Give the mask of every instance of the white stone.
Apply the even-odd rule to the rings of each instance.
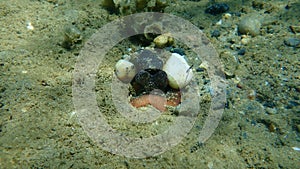
[[[183,56],[180,55],[176,53],[172,53],[172,54],[165,64],[163,68],[163,70],[167,73],[168,77],[169,84],[172,88],[176,89],[185,87],[192,79],[193,75],[192,69],[191,68],[186,61]]]
[[[116,75],[118,78],[120,80],[125,83],[129,83],[134,77],[136,73],[136,70],[134,64],[126,60],[122,59],[118,61],[115,66],[115,71]]]

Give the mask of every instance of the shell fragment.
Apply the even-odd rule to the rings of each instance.
[[[190,67],[187,62],[184,58],[184,57],[176,53],[172,53],[172,54],[165,64],[163,68],[163,70],[167,73],[168,77],[169,84],[172,88],[176,89],[185,87],[192,79],[193,75],[193,73],[191,69],[191,65]]]

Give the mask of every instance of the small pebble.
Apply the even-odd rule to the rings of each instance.
[[[171,51],[172,53],[176,53],[183,56],[184,54],[185,56],[185,52],[184,49],[180,48],[172,48]]]
[[[297,129],[299,133],[300,131],[300,123],[298,126],[297,124]]]
[[[208,7],[205,11],[205,13],[208,13],[212,15],[215,15],[223,13],[229,10],[229,6],[227,4],[223,3],[217,3],[215,4],[214,4]]]
[[[64,39],[62,43],[62,46],[67,49],[70,49],[74,48],[75,44],[79,43],[80,41],[81,43],[82,38],[80,30],[75,26],[73,25],[69,25],[65,27],[64,34]]]
[[[297,151],[300,151],[300,148],[298,147],[293,147],[292,146],[293,150]]]
[[[255,1],[252,2],[252,7],[255,9],[261,10],[265,8],[267,7],[265,6],[267,6],[265,2]]]
[[[122,59],[118,61],[115,66],[115,73],[119,80],[120,80],[124,83],[129,83],[134,77],[136,73],[136,70],[134,64],[126,60]]]
[[[285,39],[284,42],[285,45],[293,47],[298,47],[296,48],[300,47],[300,39],[296,38],[287,38],[289,39]]]
[[[229,13],[225,13],[223,16],[224,19],[228,19],[231,18],[232,15]]]
[[[240,49],[238,52],[238,55],[244,55],[246,53],[246,49],[242,48],[244,49]]]
[[[206,70],[203,68],[198,67],[200,68],[196,68],[196,72],[204,72]]]
[[[255,100],[257,95],[255,90],[249,90],[248,93],[248,99],[253,100]]]
[[[266,113],[272,115],[277,113],[277,110],[274,108],[272,108],[266,107]]]
[[[260,34],[260,32],[261,24],[259,20],[252,16],[250,17],[249,16],[242,18],[242,19],[239,24],[238,27],[238,29],[239,33],[244,34],[250,34],[252,36],[256,36]]]
[[[300,33],[300,26],[290,26],[291,31],[296,34]]]
[[[185,56],[185,52],[184,49],[180,48],[168,47],[164,48],[168,51],[170,51],[172,53],[176,53],[183,56],[184,54]]]
[[[246,45],[247,45],[250,40],[249,38],[244,38],[241,40],[241,44]]]
[[[174,42],[173,36],[172,38],[170,34],[163,34],[158,36],[153,40],[153,41],[156,47],[160,48],[164,48],[164,47],[172,45]]]
[[[270,132],[275,132],[277,130],[276,126],[272,123],[268,126]]]
[[[218,30],[214,30],[213,32],[212,30],[211,37],[219,37],[220,35],[220,31]]]

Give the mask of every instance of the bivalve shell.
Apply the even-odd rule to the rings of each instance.
[[[172,54],[168,60],[166,62],[163,68],[163,70],[167,73],[168,77],[169,84],[172,88],[177,89],[185,87],[192,79],[193,75],[193,73],[190,67],[184,57],[176,53],[172,53]]]

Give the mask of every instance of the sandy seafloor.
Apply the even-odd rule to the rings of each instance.
[[[202,145],[195,148],[199,132],[209,106],[209,99],[202,99],[198,120],[188,135],[176,146],[160,155],[143,159],[134,159],[112,154],[103,150],[92,140],[88,137],[78,122],[72,100],[72,73],[78,56],[86,40],[104,24],[120,17],[117,13],[110,13],[101,6],[101,1],[89,0],[78,0],[74,1],[66,0],[1,0],[0,5],[0,92],[0,168],[146,168],[300,168],[300,140],[299,136],[300,124],[300,103],[299,99],[300,85],[300,48],[288,46],[283,42],[288,38],[300,38],[300,35],[291,31],[290,26],[300,26],[300,2],[295,0],[287,1],[276,0],[266,1],[256,6],[252,1],[216,1],[227,3],[230,7],[231,16],[225,19],[222,13],[215,16],[203,13],[210,1],[180,1],[172,2],[166,7],[165,12],[184,18],[200,28],[211,41],[220,55],[220,59],[224,65],[227,78],[227,104],[218,127],[210,139]],[[142,136],[154,134],[159,130],[150,125],[145,126],[140,125],[124,128],[115,110],[109,94],[110,90],[109,86],[116,61],[125,53],[127,48],[137,49],[139,45],[128,41],[118,45],[109,52],[107,58],[97,74],[97,83],[99,87],[96,89],[98,105],[117,130],[140,130],[134,134]],[[258,36],[245,36],[244,43],[236,28],[242,17],[248,15],[257,16],[262,24]],[[65,28],[69,25],[73,25],[78,28],[81,34],[81,41],[74,42],[70,50],[63,47]],[[216,38],[211,36],[212,30],[220,30],[220,36]],[[175,115],[165,114],[164,119],[172,119]],[[241,49],[245,49],[245,55],[238,54]],[[221,25],[216,24],[223,16],[223,21]],[[199,74],[194,66],[195,75]]]

